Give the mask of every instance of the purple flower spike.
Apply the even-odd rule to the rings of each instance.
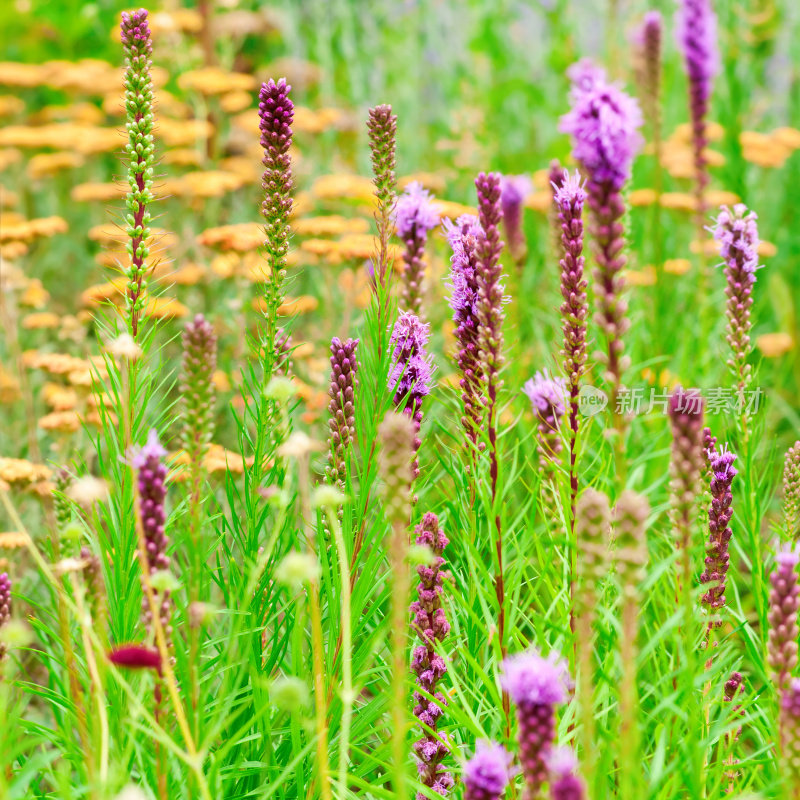
[[[432,195],[417,182],[411,182],[396,202],[394,214],[397,234],[405,244],[403,256],[405,265],[403,275],[402,302],[404,309],[417,314],[421,312],[422,298],[422,286],[425,270],[424,258],[428,232],[439,224],[439,216],[432,204]]]
[[[392,362],[388,377],[388,389],[394,393],[393,401],[396,408],[410,417],[413,422],[415,431],[414,450],[416,454],[422,444],[419,436],[423,414],[422,399],[430,393],[430,386],[434,368],[427,350],[430,326],[421,322],[413,312],[403,311],[394,326],[390,341],[392,352]],[[413,467],[415,480],[419,473],[418,463],[415,455]]]
[[[0,628],[10,620],[11,614],[11,591],[12,585],[8,573],[2,572],[0,575]],[[5,654],[5,648],[4,644],[0,643],[0,663],[3,659]]]
[[[526,175],[510,175],[501,177],[501,204],[504,230],[512,258],[520,269],[524,263],[527,253],[527,246],[522,225],[522,216],[525,199],[532,191],[533,187],[531,179]]]
[[[770,577],[771,589],[768,616],[769,627],[768,640],[768,660],[773,672],[773,681],[779,691],[787,686],[792,673],[798,663],[798,609],[800,602],[800,588],[798,584],[797,566],[800,556],[794,548],[785,547],[776,554],[776,565]]]
[[[427,512],[415,530],[417,545],[428,547],[434,555],[431,564],[417,566],[420,582],[417,587],[418,599],[409,606],[413,619],[412,626],[422,643],[413,653],[412,670],[417,674],[417,684],[422,691],[413,693],[416,704],[414,714],[421,724],[423,735],[414,745],[414,751],[419,760],[418,768],[420,781],[444,797],[453,785],[453,778],[440,764],[450,750],[436,728],[447,702],[445,696],[437,690],[437,683],[447,670],[445,661],[436,651],[436,645],[444,640],[450,629],[441,600],[444,579],[449,574],[441,569],[445,562],[442,553],[449,541],[439,526],[438,517]],[[425,800],[425,796],[418,792],[416,800]]]
[[[358,367],[357,355],[358,339],[348,339],[344,341],[334,336],[330,346],[330,358],[331,370],[329,392],[329,444],[328,465],[326,469],[326,480],[344,492],[346,476],[346,456],[355,435],[355,391],[358,385],[357,373]]]
[[[483,370],[479,354],[478,286],[477,275],[479,267],[478,253],[484,234],[477,217],[462,214],[454,223],[450,220],[445,220],[444,229],[452,251],[450,281],[451,294],[450,303],[456,325],[455,334],[459,346],[457,361],[461,375],[460,384],[464,414],[461,421],[467,436],[473,445],[477,444],[482,417]]]
[[[573,750],[567,747],[560,747],[553,750],[547,760],[547,764],[550,774],[550,794],[551,800],[585,800],[585,787],[583,782],[577,774],[578,762]]]
[[[615,84],[607,81],[604,71],[585,62],[579,62],[569,72],[573,85],[571,95],[572,109],[561,118],[559,130],[571,136],[574,158],[583,165],[591,181],[602,184],[607,184],[610,191],[618,192],[629,178],[633,159],[643,141],[638,131],[642,124],[641,112],[635,99],[626,94]]]
[[[627,367],[628,360],[623,356],[624,346],[623,337],[631,324],[626,316],[627,304],[622,295],[624,283],[621,273],[625,265],[623,216],[625,209],[621,190],[630,176],[633,159],[643,141],[638,132],[643,120],[638,104],[615,84],[607,82],[602,70],[576,67],[572,70],[573,86],[571,94],[572,109],[561,118],[560,130],[571,135],[573,154],[587,175],[587,193],[592,214],[592,230],[597,267],[594,271],[597,301],[597,320],[607,340],[606,366],[607,376],[612,388],[610,406],[615,409],[623,372]]]
[[[749,385],[751,378],[751,366],[746,362],[751,350],[750,334],[751,328],[750,311],[753,303],[752,292],[753,285],[756,281],[756,272],[759,268],[757,251],[759,243],[757,224],[757,215],[739,203],[732,210],[725,206],[721,208],[714,230],[714,238],[720,243],[720,254],[724,262],[724,272],[727,284],[726,289],[727,340],[732,354],[728,364],[737,380],[740,393]]]
[[[566,701],[571,684],[565,662],[552,654],[546,659],[533,650],[507,657],[502,663],[501,686],[517,707],[519,758],[531,798],[536,797],[540,788],[547,778],[546,760],[555,739],[555,706]]]
[[[145,555],[151,575],[156,572],[168,569],[170,562],[166,552],[168,543],[165,531],[165,514],[166,480],[167,470],[162,460],[166,453],[159,441],[156,430],[151,430],[146,444],[135,452],[131,460],[132,466],[138,471],[138,486],[140,501],[140,514],[146,549]],[[165,632],[169,639],[170,600],[168,591],[164,591],[160,598],[161,602],[160,613]],[[152,621],[147,596],[143,600],[143,620],[148,627]]]
[[[552,377],[545,371],[535,373],[534,378],[528,380],[523,387],[523,392],[531,402],[534,414],[537,420],[539,429],[539,451],[542,458],[551,461],[561,450],[562,446],[561,437],[559,432],[561,420],[565,412],[568,395],[566,381],[560,377]]]
[[[737,472],[733,464],[737,456],[724,447],[715,451],[710,458],[711,480],[711,505],[709,511],[709,541],[707,546],[705,563],[706,567],[700,578],[701,583],[711,585],[701,599],[711,615],[717,615],[725,603],[725,586],[730,557],[729,552],[729,545],[732,533],[729,524],[732,517],[732,502],[731,483]],[[717,616],[712,618],[710,624],[718,628],[722,621]]]
[[[464,800],[500,800],[509,782],[512,773],[510,765],[513,757],[498,743],[480,741],[476,747],[475,754],[463,766],[462,777],[465,787]]]
[[[261,210],[265,223],[266,235],[264,249],[269,269],[269,280],[264,283],[265,298],[266,344],[269,349],[268,376],[285,362],[285,357],[280,351],[280,339],[283,334],[278,330],[276,322],[277,310],[283,298],[283,286],[286,275],[286,263],[289,247],[289,220],[293,203],[291,195],[293,182],[290,150],[293,136],[292,129],[294,106],[290,98],[291,86],[282,78],[276,82],[272,79],[262,84],[259,94],[259,115],[260,143],[263,150],[263,163],[262,187],[264,194]]]
[[[127,291],[128,322],[131,335],[136,338],[144,303],[146,265],[150,252],[148,246],[151,216],[148,207],[154,198],[152,192],[154,159],[153,114],[153,86],[150,72],[152,47],[147,10],[141,9],[131,13],[122,12],[121,39],[125,54],[125,101],[127,120],[128,141],[125,148],[128,162],[128,182],[127,205],[129,210],[127,231],[130,260]]]
[[[111,662],[118,666],[134,669],[155,669],[160,675],[161,669],[161,657],[158,650],[135,644],[120,645],[108,653],[108,657]]]
[[[692,139],[696,176],[696,191],[698,216],[705,214],[704,193],[709,181],[706,158],[704,152],[707,143],[706,123],[713,80],[719,69],[719,58],[717,48],[716,18],[712,6],[712,0],[681,0],[676,15],[676,39],[683,56],[685,70],[688,78]]]

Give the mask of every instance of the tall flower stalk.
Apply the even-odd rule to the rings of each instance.
[[[499,498],[499,461],[497,424],[498,404],[498,392],[502,385],[500,373],[504,363],[502,326],[504,317],[503,306],[504,299],[501,278],[500,254],[503,246],[498,232],[501,219],[500,194],[500,176],[496,173],[480,173],[475,182],[478,196],[479,219],[484,236],[478,241],[477,303],[479,355],[484,384],[486,409],[485,424],[489,455],[491,503],[494,515],[495,541],[497,568],[495,587],[498,605],[498,633],[501,652],[506,653],[505,608],[505,592],[503,568],[503,540]]]
[[[12,584],[9,576],[7,572],[2,572],[0,575],[0,628],[7,624],[11,617],[11,594]],[[0,640],[0,665],[5,657],[5,646]],[[0,681],[3,675],[0,672]]]
[[[392,351],[390,371],[388,377],[388,388],[392,392],[394,407],[412,420],[415,434],[413,445],[415,454],[412,467],[414,481],[419,475],[419,466],[416,454],[421,446],[420,432],[423,415],[423,398],[429,394],[433,368],[427,349],[430,327],[411,312],[406,311],[401,313],[393,329],[390,341]]]
[[[739,203],[732,210],[724,206],[720,210],[714,230],[714,237],[719,243],[721,256],[725,265],[726,293],[727,340],[731,353],[728,364],[735,380],[744,415],[745,392],[752,382],[752,370],[747,361],[752,349],[750,334],[752,325],[750,316],[753,300],[752,291],[756,278],[756,272],[759,268],[757,251],[759,243],[757,215]]]
[[[784,534],[787,540],[796,540],[798,532],[798,523],[800,523],[800,441],[796,441],[794,445],[787,450],[784,461],[783,484],[783,502]]]
[[[603,71],[585,62],[579,62],[571,71],[573,86],[570,97],[573,108],[561,119],[560,130],[571,135],[573,155],[587,177],[586,188],[591,215],[591,228],[596,266],[594,274],[597,308],[596,319],[605,336],[607,347],[605,357],[606,376],[611,389],[610,402],[620,440],[624,422],[617,412],[617,403],[623,374],[628,365],[624,354],[624,336],[631,324],[626,316],[627,303],[623,296],[624,280],[621,273],[626,263],[623,219],[625,210],[622,190],[629,178],[634,157],[641,144],[639,129],[642,119],[638,104],[615,84],[608,82]],[[618,454],[623,444],[618,441]]]
[[[501,202],[503,226],[506,239],[511,257],[518,269],[522,271],[527,257],[528,249],[523,226],[523,212],[525,199],[532,190],[532,183],[528,175],[504,175],[501,179]]]
[[[429,232],[439,224],[439,216],[432,204],[432,196],[418,182],[412,182],[397,200],[395,210],[395,226],[398,237],[403,241],[404,247],[403,255],[404,267],[402,278],[402,294],[401,305],[402,309],[421,316],[422,307],[423,285],[425,273],[425,249]]]
[[[293,203],[291,195],[293,182],[290,150],[293,136],[294,105],[290,97],[291,86],[282,78],[276,82],[272,79],[262,85],[259,94],[259,114],[260,144],[263,150],[263,163],[262,187],[264,194],[261,211],[265,224],[264,252],[269,270],[264,289],[265,338],[262,344],[265,369],[264,386],[268,382],[285,357],[279,346],[278,307],[283,302],[290,231],[289,219]]]
[[[701,583],[708,587],[701,600],[709,615],[708,630],[710,635],[713,629],[721,626],[720,613],[725,604],[725,586],[730,557],[729,548],[732,532],[729,526],[733,511],[731,485],[737,471],[733,464],[737,456],[725,448],[713,451],[710,457],[711,479],[711,503],[708,516],[709,534],[705,562],[705,569],[700,578]]]
[[[703,440],[703,400],[698,390],[684,390],[680,387],[670,396],[668,409],[673,436],[670,465],[670,518],[676,548],[679,553],[676,601],[679,606],[683,603],[687,614],[691,614],[691,591],[693,571],[691,546],[696,518],[697,502],[701,489],[700,480],[704,463]]]
[[[563,301],[560,307],[563,337],[563,372],[566,377],[569,407],[569,429],[568,433],[570,500],[570,527],[574,529],[575,507],[578,490],[577,465],[577,438],[580,424],[579,405],[580,384],[585,370],[588,305],[586,291],[587,283],[584,277],[583,236],[583,210],[586,194],[581,184],[579,174],[570,175],[564,170],[560,185],[554,185],[555,200],[561,231],[560,287]]]
[[[149,253],[150,224],[151,218],[149,207],[154,200],[152,192],[154,155],[153,127],[154,123],[153,86],[150,72],[152,47],[147,10],[141,9],[135,12],[122,14],[121,39],[125,54],[125,99],[128,139],[125,149],[128,161],[127,226],[129,264],[127,278],[127,304],[129,332],[134,339],[138,336],[140,319],[144,306],[146,263]]]
[[[476,449],[483,445],[479,442],[484,410],[483,395],[483,367],[479,349],[478,286],[479,256],[479,246],[484,237],[483,230],[477,218],[470,215],[462,215],[454,222],[447,220],[444,227],[452,251],[450,280],[451,284],[450,304],[456,326],[454,334],[459,345],[456,358],[460,373],[459,382],[464,413],[461,420],[469,446],[469,465],[474,465]]]
[[[595,659],[594,655],[595,639],[593,627],[599,600],[599,588],[609,572],[609,550],[611,530],[611,510],[608,498],[604,493],[590,487],[583,491],[577,503],[575,522],[575,540],[578,552],[571,590],[573,622],[571,626],[574,630],[572,660],[578,676],[578,686],[577,697],[579,706],[581,754],[590,784],[594,781],[595,750],[594,685]]]
[[[379,251],[377,257],[376,279],[378,284],[385,290],[390,272],[388,245],[391,234],[391,224],[396,201],[395,157],[397,116],[392,113],[391,106],[383,104],[370,109],[367,123],[372,161],[375,189],[378,206],[375,213],[379,237]]]
[[[800,678],[793,678],[781,694],[779,724],[780,730],[781,752],[786,779],[792,800],[800,799]]]
[[[407,668],[406,649],[408,640],[407,629],[407,613],[411,582],[407,563],[408,529],[410,524],[413,476],[412,467],[415,433],[412,421],[407,415],[389,411],[378,430],[381,445],[379,466],[384,483],[384,509],[391,527],[389,557],[392,573],[390,648],[392,660],[391,697],[392,726],[393,791],[400,797],[405,797],[407,780],[405,769],[406,756],[407,706],[405,682]]]
[[[328,407],[329,449],[326,470],[326,481],[344,494],[347,474],[347,456],[355,435],[355,392],[358,385],[357,373],[358,369],[357,353],[358,339],[348,339],[343,341],[338,337],[333,337],[330,347],[331,374],[328,394],[330,399]],[[342,522],[342,511],[341,506],[337,511],[338,519]]]
[[[779,692],[788,686],[793,671],[798,663],[798,637],[800,633],[798,626],[798,608],[800,604],[800,588],[798,584],[797,567],[800,555],[794,548],[785,547],[777,553],[775,567],[770,577],[771,587],[768,617],[769,626],[767,652],[774,685]]]
[[[450,750],[441,733],[437,731],[438,720],[447,704],[446,698],[437,688],[438,682],[447,671],[446,663],[437,650],[451,629],[442,605],[443,581],[449,574],[441,570],[445,562],[442,555],[448,541],[435,514],[425,513],[421,523],[415,528],[416,544],[431,549],[432,562],[416,567],[420,582],[417,588],[418,599],[411,604],[412,626],[422,643],[413,651],[412,670],[416,673],[418,690],[414,694],[415,703],[414,714],[419,721],[423,735],[414,745],[414,751],[418,759],[418,771],[421,782],[439,795],[446,796],[453,785],[453,777],[441,764]],[[416,800],[425,800],[424,794],[417,793]]]
[[[644,579],[647,560],[646,525],[650,507],[646,497],[626,489],[619,497],[615,509],[616,563],[622,597],[622,622],[620,642],[620,661],[622,668],[620,687],[620,797],[634,797],[638,783],[637,768],[640,763],[640,727],[638,723],[639,701],[637,688],[638,618],[640,606],[640,586]]]
[[[519,758],[529,797],[536,798],[548,775],[547,760],[555,740],[555,711],[557,706],[565,702],[570,684],[566,663],[553,655],[544,659],[534,649],[505,658],[502,665],[501,686],[509,695],[517,710]]]
[[[708,142],[706,124],[714,78],[719,69],[719,58],[717,48],[716,16],[712,6],[712,0],[681,0],[676,17],[676,38],[682,54],[689,87],[689,104],[692,134],[692,144],[695,172],[695,190],[698,230],[702,234],[704,221],[707,211],[705,192],[709,182],[708,167],[705,151]]]

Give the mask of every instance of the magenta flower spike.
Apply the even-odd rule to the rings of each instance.
[[[395,226],[398,237],[403,241],[404,247],[403,255],[404,263],[401,306],[405,310],[410,311],[419,316],[422,308],[422,293],[425,270],[425,250],[429,232],[439,224],[439,215],[432,204],[432,195],[417,182],[411,182],[403,194],[397,199],[394,212]]]
[[[259,94],[259,119],[260,143],[263,153],[262,189],[264,194],[261,210],[265,225],[264,251],[269,269],[268,278],[264,284],[265,345],[267,349],[267,379],[285,367],[286,355],[281,348],[281,340],[287,336],[277,326],[277,310],[283,299],[290,231],[289,219],[293,204],[292,196],[293,180],[290,150],[293,137],[294,106],[290,96],[292,87],[282,78],[276,82],[272,79],[262,84]]]
[[[478,287],[477,275],[479,267],[478,252],[484,233],[476,216],[463,215],[454,222],[445,220],[444,229],[452,251],[450,281],[451,294],[450,303],[456,328],[455,335],[458,345],[457,361],[460,373],[460,385],[464,414],[461,421],[468,439],[472,444],[477,446],[483,415],[483,368],[479,353]]]
[[[140,9],[130,13],[122,12],[121,39],[125,54],[125,99],[127,118],[128,141],[125,148],[128,161],[127,223],[128,249],[130,260],[127,291],[128,322],[131,335],[136,339],[145,301],[147,261],[150,253],[149,246],[151,214],[148,207],[154,200],[152,192],[155,149],[153,135],[154,116],[153,105],[153,86],[150,72],[152,48],[147,9]]]
[[[355,392],[358,385],[357,373],[358,367],[357,355],[358,339],[348,339],[343,342],[339,337],[332,337],[330,348],[330,358],[331,370],[329,390],[329,444],[328,465],[326,469],[326,480],[344,492],[345,488],[347,454],[355,435]]]
[[[569,71],[573,86],[570,97],[572,109],[561,118],[559,129],[571,136],[573,157],[580,163],[587,178],[586,188],[591,212],[591,230],[597,267],[594,272],[597,307],[596,318],[607,340],[606,371],[612,388],[611,407],[615,408],[622,375],[627,366],[623,337],[630,325],[626,316],[627,304],[622,295],[624,283],[621,273],[626,263],[623,218],[625,209],[621,190],[630,177],[633,160],[642,142],[639,131],[643,120],[638,104],[615,84],[607,81],[604,71],[589,62],[580,62]]]
[[[561,421],[566,411],[567,395],[566,381],[560,377],[551,377],[546,370],[537,373],[523,385],[523,392],[530,401],[538,425],[539,437],[538,443],[540,456],[545,464],[554,461],[562,449],[562,444],[560,431]]]
[[[526,175],[503,175],[501,179],[501,206],[504,231],[511,256],[516,265],[521,269],[527,256],[527,244],[523,228],[523,216],[524,202],[533,189],[532,180]]]
[[[712,0],[680,0],[676,16],[676,39],[682,54],[689,87],[689,102],[692,132],[692,141],[696,178],[695,185],[698,215],[702,219],[705,215],[706,206],[704,197],[709,181],[707,160],[704,152],[707,144],[706,123],[714,76],[719,72],[719,58],[717,48],[716,18],[712,5]]]
[[[775,567],[770,577],[771,588],[769,600],[768,620],[769,624],[768,641],[768,661],[773,671],[773,682],[778,690],[785,689],[798,662],[798,637],[800,633],[798,626],[798,608],[800,604],[800,588],[798,584],[797,566],[800,559],[800,554],[793,548],[786,546],[777,553]]]
[[[0,575],[0,629],[10,620],[11,614],[11,594],[12,584],[9,576],[7,572],[2,572]],[[5,645],[0,642],[0,661],[1,663],[5,655]]]
[[[405,311],[400,314],[392,332],[390,343],[392,358],[388,381],[388,388],[393,394],[393,401],[397,410],[407,415],[412,420],[415,432],[414,451],[418,452],[421,442],[419,435],[423,416],[423,398],[430,393],[432,376],[434,368],[427,350],[430,327],[411,312]],[[418,462],[415,455],[413,466],[414,480],[419,476]]]
[[[555,708],[566,701],[571,683],[568,675],[566,662],[552,655],[544,659],[534,649],[505,658],[501,668],[501,686],[515,705],[517,710],[519,758],[530,796],[534,798],[547,778],[547,758],[553,745],[555,736]]]
[[[700,576],[701,583],[708,585],[708,589],[702,597],[702,603],[707,609],[711,617],[710,626],[718,627],[722,624],[719,615],[720,610],[725,604],[725,586],[730,557],[729,552],[729,545],[732,533],[729,524],[732,517],[732,502],[731,483],[737,472],[733,464],[737,456],[724,448],[715,450],[710,459],[711,479],[711,506],[709,510],[709,541],[707,547],[704,572]]]
[[[167,468],[163,462],[166,451],[161,445],[156,430],[151,430],[146,444],[135,452],[131,461],[132,465],[137,471],[139,498],[139,510],[145,543],[145,556],[151,575],[159,571],[168,569],[170,561],[166,551],[168,542],[165,532],[165,508]],[[161,621],[168,640],[171,630],[170,626],[171,604],[168,590],[159,595]],[[143,617],[145,624],[149,627],[152,621],[147,596],[143,600]]]
[[[156,671],[160,674],[162,664],[160,654],[158,650],[135,644],[121,645],[111,650],[108,654],[109,661],[116,665],[132,669],[152,669]]]
[[[785,770],[791,786],[791,796],[795,797],[800,789],[800,678],[792,678],[787,687],[782,690],[780,698],[780,716],[779,720],[781,748]]]
[[[549,779],[550,785],[550,800],[585,800],[586,795],[584,783],[578,775],[578,763],[574,751],[567,747],[560,747],[553,750],[547,760],[547,764],[550,775]]]
[[[442,554],[449,541],[442,530],[435,514],[426,513],[415,531],[417,545],[431,548],[433,559],[430,564],[418,565],[417,570],[420,580],[417,589],[418,599],[411,604],[410,611],[413,616],[412,626],[422,643],[413,651],[412,666],[420,691],[413,693],[416,703],[414,714],[419,720],[423,735],[414,745],[414,752],[419,760],[418,769],[421,782],[441,796],[446,796],[453,783],[453,778],[441,764],[449,751],[442,734],[437,732],[438,721],[447,703],[445,696],[437,690],[437,683],[447,671],[446,662],[435,649],[446,637],[450,629],[442,604],[443,582],[448,573],[442,570],[445,561]],[[418,793],[415,800],[425,800],[424,794]]]
[[[491,742],[479,741],[476,747],[475,754],[463,765],[462,778],[465,787],[464,800],[501,800],[512,775],[511,765],[512,757],[501,745]]]
[[[725,206],[721,208],[714,229],[714,237],[719,243],[726,281],[727,341],[731,350],[731,357],[727,362],[737,382],[737,387],[741,396],[752,380],[751,366],[746,362],[752,350],[750,337],[751,327],[750,313],[753,301],[752,292],[759,266],[757,253],[759,242],[757,215],[739,203],[732,210]]]

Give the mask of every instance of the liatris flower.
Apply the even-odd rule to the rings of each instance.
[[[166,453],[159,441],[156,431],[152,430],[148,437],[147,443],[135,453],[132,459],[132,466],[138,471],[138,488],[140,500],[140,514],[145,546],[145,556],[151,575],[159,571],[168,569],[170,561],[166,553],[167,541],[164,529],[165,521],[165,512],[164,505],[166,494],[165,482],[167,470],[162,460]],[[160,615],[167,639],[169,637],[170,600],[168,592],[164,591],[161,595]],[[152,621],[147,596],[143,602],[143,617],[148,627]]]
[[[217,339],[212,326],[201,313],[185,326],[182,338],[183,348],[183,360],[180,390],[183,404],[184,423],[182,437],[182,445],[189,458],[193,483],[199,479],[199,470],[213,434],[214,388],[213,379],[217,354],[216,347]],[[199,485],[192,488],[199,491]]]
[[[711,429],[708,427],[704,427],[702,432],[703,446],[703,452],[705,456],[706,463],[710,470],[710,462],[712,454],[715,452],[717,443],[717,437],[713,436]]]
[[[756,271],[759,267],[757,251],[759,240],[757,225],[757,215],[742,204],[737,204],[732,211],[726,206],[722,207],[716,221],[714,237],[720,244],[720,254],[725,263],[726,293],[727,340],[733,354],[728,364],[737,380],[740,396],[751,381],[751,366],[746,362],[751,351],[750,332],[751,328],[750,311],[752,304],[752,287],[756,280]]]
[[[640,92],[640,99],[652,132],[653,140],[656,147],[656,158],[660,163],[660,142],[661,110],[660,106],[661,80],[661,56],[663,32],[663,21],[661,13],[657,11],[648,11],[645,15],[640,27],[635,31],[633,36],[635,73]]]
[[[525,199],[532,190],[532,182],[527,175],[501,176],[501,202],[503,225],[511,256],[519,268],[523,267],[527,254],[527,245],[522,224],[522,218]]]
[[[784,533],[788,538],[793,539],[797,538],[798,524],[800,517],[800,439],[788,450],[785,456],[783,478],[783,489]]]
[[[620,640],[620,660],[622,667],[619,702],[621,723],[620,730],[620,772],[621,796],[628,797],[635,795],[635,771],[640,763],[639,743],[637,675],[636,661],[637,655],[638,617],[640,608],[639,587],[644,578],[647,559],[646,524],[650,509],[649,503],[645,497],[629,490],[623,490],[614,509],[617,569],[622,595],[622,628]]]
[[[480,173],[476,180],[480,224],[484,235],[478,240],[477,303],[479,357],[485,392],[483,397],[486,409],[485,426],[489,446],[490,494],[492,508],[498,508],[498,491],[499,461],[497,427],[498,392],[502,385],[499,374],[504,362],[502,325],[504,317],[502,305],[504,300],[499,259],[503,244],[500,239],[498,228],[501,216],[499,175]],[[495,592],[498,603],[498,636],[501,652],[505,655],[505,584],[503,571],[502,516],[497,512],[494,521],[494,542],[497,559],[497,572],[495,576]],[[504,707],[507,723],[509,708],[504,697]]]
[[[144,303],[146,261],[149,255],[148,243],[151,217],[147,206],[154,201],[152,191],[154,158],[153,125],[154,121],[153,102],[153,87],[150,72],[152,47],[147,10],[141,9],[131,13],[122,12],[121,39],[125,53],[126,66],[125,79],[125,98],[128,138],[126,150],[129,161],[128,171],[127,216],[129,242],[127,246],[131,261],[128,272],[127,298],[130,332],[134,339],[137,335],[140,316]]]
[[[797,566],[800,556],[796,550],[786,547],[776,554],[776,565],[770,577],[771,589],[769,603],[768,620],[769,624],[768,643],[768,660],[773,672],[773,682],[779,691],[787,686],[793,670],[798,664],[798,611],[800,604],[800,589],[798,585]]]
[[[555,260],[560,261],[563,256],[563,251],[561,239],[562,233],[559,217],[559,206],[556,198],[556,194],[563,184],[564,178],[568,174],[564,168],[558,160],[555,159],[550,162],[548,176],[548,181],[553,190],[553,201],[550,209],[549,216],[550,228],[552,236],[551,244],[553,253]]]
[[[408,530],[411,512],[411,489],[413,481],[412,462],[414,455],[415,428],[411,420],[406,414],[389,411],[379,427],[378,434],[382,444],[379,454],[379,465],[384,484],[384,509],[391,526],[391,536],[389,544],[389,557],[393,578],[391,601],[390,651],[392,655],[392,679],[391,683],[393,788],[399,797],[405,796],[405,783],[407,704],[405,687],[408,664],[406,657],[408,596],[410,592],[410,577],[406,562]]]
[[[555,735],[555,706],[566,701],[570,683],[565,662],[553,656],[544,659],[534,649],[507,658],[502,662],[501,685],[517,708],[519,758],[530,796],[535,798],[541,786],[547,779],[546,759],[553,744]]]
[[[560,261],[562,303],[560,307],[564,345],[562,351],[564,373],[567,378],[569,402],[569,427],[571,514],[573,521],[577,492],[576,454],[575,449],[579,426],[579,401],[580,381],[585,368],[588,306],[586,293],[587,283],[584,279],[583,234],[582,212],[586,196],[578,172],[571,177],[567,171],[562,171],[559,184],[553,183],[555,194],[554,200],[561,228]]]
[[[7,572],[2,572],[0,575],[0,629],[10,620],[11,614],[11,592],[12,584],[9,576]],[[0,641],[0,661],[1,663],[5,655],[5,645]]]
[[[403,254],[405,265],[403,274],[402,303],[403,309],[420,315],[422,301],[422,287],[425,269],[424,256],[429,231],[438,226],[439,216],[431,203],[432,195],[417,182],[412,182],[398,199],[395,208],[395,225],[397,234],[402,240],[405,246]]]
[[[271,79],[262,85],[259,93],[260,143],[264,151],[262,185],[264,195],[261,210],[265,223],[266,238],[264,248],[269,268],[269,278],[265,284],[265,304],[267,360],[266,381],[271,377],[275,363],[281,360],[278,349],[277,309],[282,301],[289,241],[289,219],[292,208],[291,192],[293,184],[290,149],[292,142],[292,129],[294,106],[290,97],[291,87],[282,77],[277,83]]]
[[[729,545],[732,532],[729,526],[732,515],[732,502],[731,483],[738,471],[732,466],[737,456],[724,448],[715,450],[710,460],[711,474],[711,505],[709,511],[709,541],[706,552],[705,569],[700,578],[701,583],[711,585],[701,599],[711,615],[716,615],[725,603],[725,585],[729,561]],[[709,626],[720,627],[721,620],[712,618]]]
[[[394,327],[389,346],[393,348],[391,366],[388,377],[388,389],[393,392],[393,401],[396,408],[404,413],[413,421],[415,433],[414,444],[414,453],[418,451],[421,444],[419,436],[422,419],[422,401],[430,392],[430,383],[433,372],[431,358],[426,351],[430,328],[428,324],[422,323],[416,315],[411,312],[406,311],[401,313]],[[419,473],[417,460],[415,456],[413,467],[415,480]]]
[[[134,644],[117,646],[108,653],[109,660],[116,665],[134,669],[151,669],[155,670],[160,674],[162,665],[161,656],[158,650]]]
[[[524,384],[523,391],[530,401],[538,424],[539,436],[539,452],[544,464],[552,462],[562,449],[560,430],[561,421],[566,409],[567,391],[566,383],[563,378],[558,377],[552,378],[546,370],[542,372],[538,372]]]
[[[454,223],[448,219],[444,226],[448,240],[453,252],[451,259],[451,286],[452,292],[450,303],[456,324],[455,335],[459,346],[457,361],[461,374],[460,383],[464,413],[461,421],[470,442],[477,446],[483,418],[483,370],[479,354],[478,285],[478,249],[484,234],[477,217],[462,214]]]
[[[638,131],[642,121],[638,103],[614,84],[608,83],[602,71],[590,66],[572,70],[573,88],[571,93],[572,109],[561,118],[560,130],[571,135],[574,156],[587,175],[587,192],[592,213],[592,231],[597,268],[594,272],[598,308],[597,319],[607,339],[606,367],[612,386],[611,408],[615,408],[622,374],[626,366],[623,337],[630,324],[626,316],[627,304],[622,295],[624,284],[621,272],[625,264],[622,188],[630,176],[633,158],[641,143]]]
[[[728,783],[725,794],[734,794],[735,780],[739,777],[739,773],[735,768],[739,762],[735,755],[731,752],[741,733],[741,727],[738,727],[726,735],[726,743],[729,754],[724,762],[729,768],[725,773]],[[742,694],[744,683],[742,674],[734,670],[724,685],[724,692],[723,701],[727,703],[733,703],[737,696]],[[741,705],[736,705],[733,710],[733,716],[741,716]]]
[[[453,778],[440,764],[450,750],[437,732],[438,720],[448,702],[443,694],[437,691],[437,683],[447,670],[445,661],[436,651],[436,644],[444,640],[450,629],[441,600],[443,579],[448,575],[441,570],[445,562],[441,554],[449,541],[439,526],[438,518],[433,513],[425,513],[420,525],[415,528],[416,544],[432,549],[432,562],[416,567],[421,582],[417,586],[418,598],[409,608],[413,616],[413,627],[423,644],[414,650],[411,669],[417,674],[417,684],[422,691],[413,693],[417,704],[413,712],[422,726],[423,736],[414,745],[414,751],[419,759],[418,769],[421,782],[440,795],[445,796],[453,785]],[[425,800],[423,794],[417,793],[417,800]]]
[[[546,763],[550,774],[550,794],[551,800],[582,800],[586,797],[584,783],[577,774],[577,759],[572,749],[565,747],[559,747],[552,751]]]
[[[505,792],[512,774],[510,766],[513,757],[499,744],[481,741],[476,746],[475,755],[464,764],[462,772],[462,779],[465,787],[464,800],[500,800]]]
[[[389,264],[388,257],[388,244],[390,233],[390,223],[396,197],[395,158],[397,117],[393,113],[390,105],[380,105],[370,109],[367,125],[368,130],[376,197],[378,201],[376,216],[380,240],[380,251],[378,255],[377,279],[382,288],[386,285]]]
[[[326,479],[328,483],[335,486],[341,491],[345,491],[347,452],[354,438],[355,432],[355,392],[358,385],[357,376],[358,364],[356,354],[358,339],[348,339],[343,342],[337,336],[331,340],[330,352],[331,374],[329,392],[329,445],[328,464],[326,468]]]
[[[681,568],[678,582],[679,592],[688,592],[691,583],[692,569],[690,548],[693,519],[700,490],[700,479],[704,461],[703,446],[703,404],[701,395],[696,389],[684,390],[678,387],[670,397],[668,408],[673,437],[670,466],[670,514],[676,545],[681,555]]]
[[[705,213],[704,193],[709,181],[704,151],[707,144],[706,122],[713,79],[719,68],[716,35],[716,18],[712,6],[712,0],[681,0],[676,17],[676,38],[684,59],[684,66],[688,78],[693,149],[696,175],[696,191],[699,219]]]
[[[792,786],[792,797],[797,797],[797,793],[800,788],[800,678],[793,678],[782,691],[780,701],[780,736],[782,755],[785,768]]]

